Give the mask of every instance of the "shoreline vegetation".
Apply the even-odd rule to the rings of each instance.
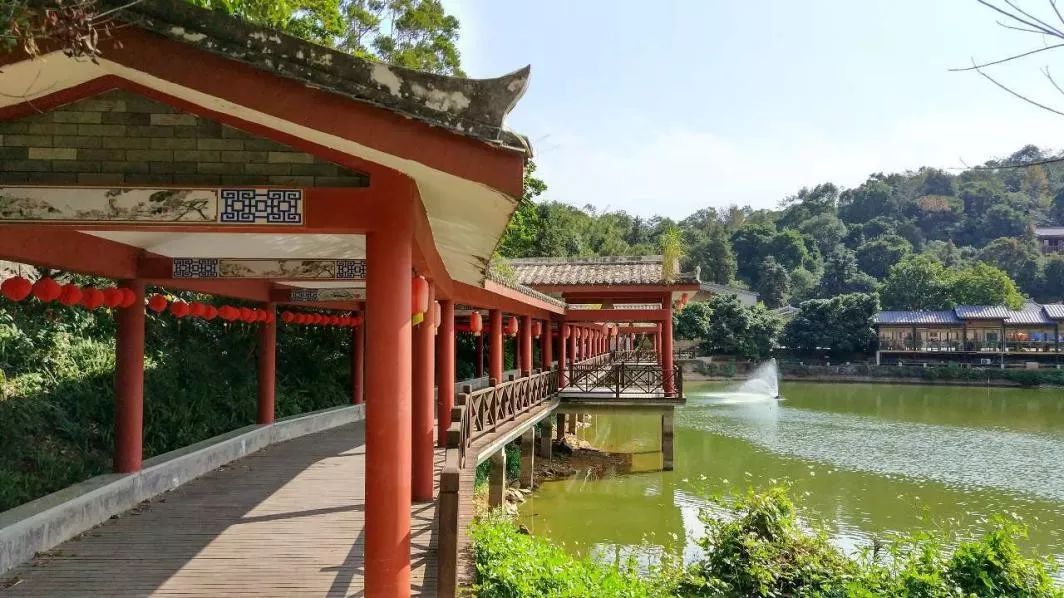
[[[783,362],[779,364],[781,381],[931,385],[1014,387],[1035,388],[1039,387],[1054,388],[1064,387],[1064,369],[1047,368],[1035,369],[967,368],[955,366],[908,366],[860,364],[826,365],[808,365]],[[684,370],[685,381],[737,381],[746,379],[747,369],[731,362],[715,363],[696,361]]]
[[[990,530],[981,538],[968,539],[924,532],[887,538],[850,556],[831,544],[815,523],[800,519],[787,487],[775,487],[761,494],[750,490],[739,496],[715,500],[726,511],[721,517],[704,510],[699,514],[707,534],[697,541],[700,559],[685,565],[675,556],[664,556],[658,564],[640,566],[633,558],[619,565],[574,556],[548,539],[531,535],[500,509],[481,515],[472,526],[475,577],[474,594],[480,598],[567,597],[730,597],[749,596],[928,597],[1010,596],[1030,598],[1064,597],[1064,588],[1057,586],[1049,575],[1056,570],[1047,559],[1024,556],[1015,541],[1026,534],[1026,528],[1015,520],[996,517]]]

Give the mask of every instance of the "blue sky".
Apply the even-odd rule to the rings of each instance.
[[[770,207],[802,187],[828,181],[851,188],[873,173],[914,169],[924,165],[954,169],[1009,154],[1028,142],[1055,149],[1064,148],[1064,119],[1021,103],[973,73],[950,73],[947,69],[1038,47],[1041,39],[997,27],[994,13],[971,0],[659,0],[539,0],[532,2],[485,0],[444,0],[447,9],[461,20],[463,64],[471,77],[492,77],[531,63],[533,72],[530,88],[509,119],[510,127],[531,137],[540,173],[549,185],[547,199],[639,214],[681,217],[702,207],[734,204]],[[1053,91],[1038,69],[1057,65],[1064,80],[1064,48],[990,71],[1010,85],[1064,108],[1064,97]],[[1044,9],[1044,0],[1020,0],[1020,6]]]

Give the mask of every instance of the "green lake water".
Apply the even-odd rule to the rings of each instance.
[[[675,413],[675,470],[670,472],[650,471],[595,481],[580,478],[546,483],[521,507],[520,517],[532,532],[562,542],[572,551],[611,561],[632,555],[647,563],[665,552],[692,560],[699,556],[695,541],[703,531],[697,515],[702,508],[714,509],[710,496],[770,486],[773,480],[790,482],[806,519],[822,526],[842,548],[853,551],[893,532],[944,527],[970,537],[981,533],[992,514],[1015,514],[1030,527],[1024,548],[1064,561],[1064,390],[797,383],[784,383],[780,389],[785,401],[721,394],[722,386],[709,383],[686,384],[687,405]],[[633,464],[642,469],[660,468],[660,416],[649,412],[590,412],[589,424],[578,434],[604,450],[633,454]]]

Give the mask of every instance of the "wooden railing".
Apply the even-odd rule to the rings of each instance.
[[[550,401],[558,392],[558,371],[553,370],[507,381],[476,391],[467,386],[458,394],[451,416],[451,424],[447,431],[444,468],[441,473],[438,512],[439,522],[437,566],[438,582],[438,596],[450,598],[456,595],[458,566],[459,510],[462,470],[466,467],[467,453],[474,442],[484,436],[495,433],[500,425],[517,420],[524,414]]]
[[[582,361],[570,364],[568,370],[567,385],[574,385],[582,382],[581,377],[589,375],[589,373],[601,370],[610,364],[617,356],[612,353],[606,353]]]
[[[612,392],[617,399],[626,393],[653,394],[660,393],[664,398],[683,397],[683,385],[682,368],[675,364],[670,371],[655,363],[636,363],[619,361],[608,365],[589,366],[580,364],[572,367],[570,382],[567,388],[583,392]]]

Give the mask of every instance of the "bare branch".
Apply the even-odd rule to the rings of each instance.
[[[1012,20],[1016,21],[1041,32],[1048,35],[1061,36],[1054,34],[1052,30],[1044,28],[1036,23],[1033,23],[1022,18],[1013,13],[1007,11],[986,0],[975,0],[978,2],[1007,17]]]
[[[1064,89],[1062,89],[1060,85],[1058,85],[1054,78],[1051,74],[1048,65],[1042,69],[1043,73],[1050,82],[1056,89],[1059,92],[1064,96]]]
[[[1060,48],[1064,47],[1064,43],[1060,43],[1022,53],[998,60],[980,64],[974,64],[970,67],[948,69],[952,72],[959,72],[975,70],[986,67],[1000,64],[1028,56],[1049,50]]]
[[[1058,8],[1056,4],[1056,0],[1048,0],[1055,13],[1060,21],[1064,24],[1064,17]]]
[[[1058,37],[1064,37],[1064,33],[1038,18],[1020,8],[1011,0],[1003,0],[1012,8],[1020,13],[1051,31]]]
[[[1001,83],[978,68],[974,68],[975,71],[998,87],[1012,95],[1028,103],[1058,115],[1064,116],[1064,112],[1043,104],[1031,99]]]

